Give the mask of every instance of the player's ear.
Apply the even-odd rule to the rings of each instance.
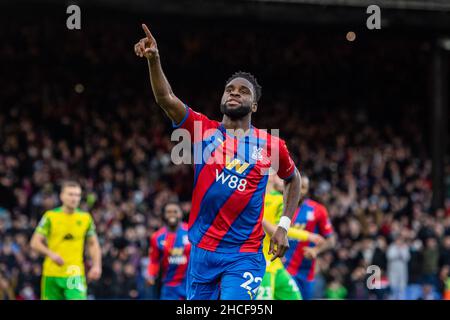
[[[253,113],[257,111],[257,102],[253,102],[252,107],[252,109],[251,109]]]

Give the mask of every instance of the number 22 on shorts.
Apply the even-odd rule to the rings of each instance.
[[[261,277],[254,277],[252,273],[248,272],[246,272],[243,274],[243,278],[248,280],[241,284],[241,287],[247,290],[251,297],[252,300],[256,295],[259,287],[259,283],[263,280],[262,279]],[[253,283],[257,284],[255,288],[253,290],[251,286],[249,286]],[[253,294],[253,295],[251,294],[252,292]]]

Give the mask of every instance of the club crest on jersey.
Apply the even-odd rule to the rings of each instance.
[[[261,161],[263,158],[262,154],[263,148],[261,147],[253,146],[252,159],[256,161]]]
[[[307,221],[312,221],[314,218],[314,211],[310,211],[312,210],[308,211],[307,212],[306,217]]]
[[[183,235],[182,241],[183,245],[188,245],[189,243],[188,237],[186,234],[184,237]]]

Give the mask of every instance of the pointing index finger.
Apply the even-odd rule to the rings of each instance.
[[[277,248],[276,252],[275,252],[270,261],[272,262],[273,261],[281,255],[279,255],[280,253],[280,248]]]
[[[154,40],[154,39],[150,31],[146,25],[147,24],[142,24],[142,27],[148,39],[153,40]]]
[[[271,259],[270,261],[274,261],[275,259],[279,257],[280,251],[281,249],[279,244],[277,244],[277,248],[275,248],[277,249],[273,248],[273,252],[274,254]]]

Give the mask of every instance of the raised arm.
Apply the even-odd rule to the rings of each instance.
[[[177,124],[183,120],[186,114],[186,109],[182,101],[175,96],[167,79],[164,74],[161,66],[159,53],[156,41],[150,31],[144,23],[142,27],[147,37],[141,39],[134,47],[136,55],[140,57],[144,57],[147,59],[152,90],[157,103],[165,112],[170,119]]]

